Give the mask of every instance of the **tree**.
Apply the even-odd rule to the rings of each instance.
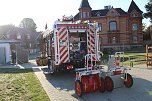
[[[152,21],[152,0],[149,0],[149,1],[145,6],[147,12],[145,13],[144,14],[145,19],[146,18],[150,18],[151,23]]]
[[[25,28],[33,32],[35,32],[37,27],[36,26],[36,25],[32,18],[24,18],[20,23],[20,25],[19,25],[21,28]]]
[[[151,39],[150,34],[150,27],[145,27],[143,24],[143,39],[146,40],[150,40]]]
[[[147,27],[146,23],[142,23],[142,32],[144,33],[147,28]]]

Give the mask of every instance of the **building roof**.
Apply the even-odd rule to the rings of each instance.
[[[0,40],[0,43],[19,43],[21,41],[15,40]]]
[[[132,1],[128,10],[128,13],[130,13],[134,10],[135,10],[140,13],[143,13],[136,4],[133,0]]]
[[[121,15],[127,15],[129,14],[120,8],[115,8],[116,11]]]
[[[96,17],[97,15],[95,14],[100,13],[100,16],[106,16],[106,15],[109,10],[110,9],[103,9],[99,10],[92,10],[91,13],[91,17]]]
[[[134,10],[135,10],[140,13],[143,13],[136,4],[133,0],[132,1],[129,8],[127,12],[120,8],[114,8],[112,7],[112,9],[115,9],[120,15],[121,16],[126,16]],[[107,8],[103,9],[97,10],[92,10],[91,13],[91,17],[98,17],[99,15],[99,13],[101,17],[106,16],[109,11],[111,8],[109,9],[105,9]],[[85,7],[90,8],[91,8],[89,4],[88,0],[82,0],[79,10],[81,8],[87,8]],[[80,20],[80,16],[79,15],[81,14],[77,13],[74,17],[74,20]]]
[[[34,42],[39,34],[36,32],[32,32],[27,29],[23,28],[21,28],[13,26],[0,26],[0,38],[1,40],[6,39],[16,39],[16,35],[19,34],[21,35],[21,39],[19,39],[23,41],[23,42],[27,40],[27,38],[26,40],[27,35],[31,35],[30,36],[29,42]],[[9,38],[5,37],[8,35],[9,35]]]
[[[81,3],[80,8],[91,8],[89,4],[88,0],[82,0]]]
[[[79,20],[79,13],[78,13],[74,16],[74,20]]]
[[[91,17],[97,17],[97,13],[100,13],[100,16],[106,16],[110,9],[102,9],[98,10],[92,10],[91,13]],[[120,8],[113,8],[122,16],[124,16],[128,14],[128,13],[123,10]],[[74,20],[79,20],[80,18],[79,17],[79,13],[78,13],[74,16]]]

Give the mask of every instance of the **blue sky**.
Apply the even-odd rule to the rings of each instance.
[[[79,12],[78,11],[79,5],[80,7],[81,0],[0,0],[0,25],[9,24],[13,24],[17,26],[19,25],[20,21],[24,18],[32,18],[35,22],[37,25],[37,30],[40,31],[40,30],[43,31],[46,23],[47,23],[49,28],[51,29],[54,22],[56,20],[60,18],[64,15],[70,16],[71,15],[75,16],[74,15]],[[125,11],[127,11],[132,0],[88,0],[93,10],[98,9],[102,9],[105,7],[103,6],[109,5],[113,6],[115,8],[121,8]],[[138,6],[143,12],[147,12],[146,11],[144,7],[148,2],[148,0],[134,0],[135,2]],[[144,19],[143,22],[149,25],[149,20]]]

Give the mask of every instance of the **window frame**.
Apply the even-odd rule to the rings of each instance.
[[[115,21],[110,21],[109,24],[109,30],[112,31],[116,31],[117,29],[117,22]],[[111,28],[111,23],[115,23],[115,29],[111,29],[112,27]]]
[[[98,23],[99,31],[102,32],[102,23]]]

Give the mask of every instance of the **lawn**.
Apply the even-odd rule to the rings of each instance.
[[[130,62],[128,58],[129,56],[130,58],[133,63],[133,65],[146,64],[146,53],[125,53],[124,57],[125,57],[124,61],[125,59],[124,64],[125,65],[130,65]]]
[[[33,70],[31,69],[0,69],[0,101],[50,101],[47,95],[41,85],[39,81],[33,72]]]
[[[124,56],[124,63],[122,63],[126,66],[130,66],[130,62],[133,62],[133,65],[145,64],[146,62],[146,56],[145,58],[146,53],[125,53]],[[108,55],[106,54],[104,54],[102,58],[103,61],[105,61],[105,60],[108,61]],[[129,62],[129,58],[128,58],[129,56],[131,60]],[[108,63],[106,61],[105,65]]]

